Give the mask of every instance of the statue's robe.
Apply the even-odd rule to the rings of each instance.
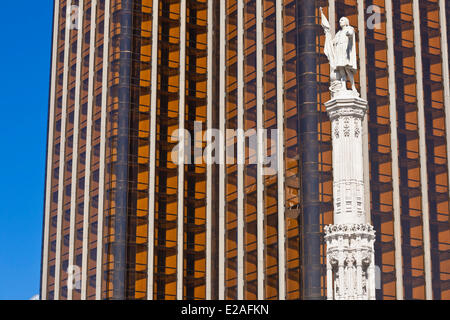
[[[356,47],[355,32],[353,27],[347,26],[342,30],[338,31],[335,36],[333,43],[334,49],[334,63],[336,68],[339,67],[352,68],[355,73],[357,69]],[[347,31],[350,31],[351,35],[347,37]]]

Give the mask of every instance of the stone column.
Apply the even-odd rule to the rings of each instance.
[[[367,102],[359,97],[357,91],[341,90],[333,92],[332,99],[325,104],[331,121],[333,153],[333,172],[334,224],[325,228],[325,238],[327,245],[327,257],[334,268],[331,270],[338,270],[338,274],[333,276],[332,287],[327,289],[338,293],[334,300],[358,300],[375,299],[375,279],[373,275],[374,267],[374,245],[375,233],[372,226],[367,223],[364,208],[364,192],[362,138],[362,124],[367,108]],[[330,259],[338,256],[344,259]],[[344,268],[350,272],[343,272]],[[340,287],[335,290],[336,286]]]
[[[333,290],[333,276],[332,265],[330,259],[330,257],[327,257],[327,296],[327,300],[333,300],[333,295],[334,297]]]
[[[333,172],[334,214],[334,224],[360,224],[365,223],[364,206],[363,158],[362,149],[362,123],[367,107],[367,102],[356,96],[350,91],[341,91],[331,100],[325,103],[326,108],[331,121],[332,127],[333,157]]]
[[[344,268],[344,264],[345,260],[344,255],[343,257],[342,253],[338,261],[338,276],[336,281],[335,279],[336,284],[334,285],[338,285],[339,289],[337,292],[338,296],[336,300],[341,300],[344,298],[343,294],[345,286]]]
[[[370,283],[369,290],[369,300],[375,300],[376,298],[376,282],[375,271],[375,267],[374,263],[371,263],[369,267],[369,285]],[[372,251],[371,260],[374,261],[374,251]],[[372,242],[372,248],[373,246],[373,240]]]
[[[357,286],[356,288],[357,290],[356,295],[357,293],[357,298],[358,300],[362,300],[364,296],[363,295],[363,281],[362,276],[363,278],[362,265],[361,252],[358,250],[356,253],[356,264],[357,276],[356,274],[357,280]]]

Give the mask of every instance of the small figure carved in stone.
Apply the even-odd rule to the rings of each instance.
[[[353,297],[355,296],[356,284],[357,283],[356,274],[355,260],[353,256],[351,255],[347,257],[346,262],[345,271],[346,286],[349,297]]]
[[[367,295],[367,274],[363,269],[362,274],[362,278],[361,282],[362,288],[362,293],[363,297],[366,297]]]
[[[346,85],[347,80],[349,80],[353,91],[357,93],[354,77],[357,71],[356,44],[354,27],[350,26],[348,18],[342,17],[339,21],[341,28],[333,38],[330,30],[331,28],[329,22],[323,12],[322,8],[320,8],[321,14],[321,24],[324,30],[326,36],[325,43],[324,52],[330,62],[331,70],[330,77],[331,85],[330,90],[334,93],[341,90],[347,90]]]

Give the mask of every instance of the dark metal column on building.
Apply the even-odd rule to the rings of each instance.
[[[301,191],[302,214],[301,221],[301,296],[304,300],[323,299],[321,292],[321,272],[320,249],[321,245],[320,222],[319,183],[318,158],[319,149],[318,130],[319,114],[317,104],[317,59],[316,44],[317,40],[316,9],[315,0],[297,0],[296,7],[297,29],[297,83],[298,87],[297,104],[299,119],[299,136],[300,168],[302,184]]]
[[[127,250],[126,251],[127,242],[128,184],[129,133],[130,92],[131,78],[132,42],[132,10],[133,0],[122,0],[121,9],[117,14],[120,21],[120,43],[119,74],[118,97],[119,101],[118,112],[118,130],[116,176],[116,191],[115,200],[116,204],[115,213],[113,253],[114,259],[113,286],[113,299],[118,300],[124,300],[126,296]]]
[[[213,89],[211,93],[213,97],[212,124],[212,128],[219,128],[219,121],[220,113],[219,101],[220,71],[219,72],[220,61],[220,0],[213,0],[213,20],[207,22],[213,24],[213,54],[214,60],[213,65],[213,69],[208,71],[213,80]],[[212,183],[211,198],[212,209],[212,219],[211,223],[212,227],[212,235],[219,235],[219,165],[215,163],[212,166]],[[212,236],[211,239],[207,239],[207,241],[211,241],[211,250],[212,254],[211,261],[211,298],[215,300],[219,299],[219,236]]]

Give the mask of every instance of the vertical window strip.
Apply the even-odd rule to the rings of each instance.
[[[329,0],[329,6],[328,13],[330,25],[330,30],[332,34],[336,34],[336,1],[334,0]],[[369,209],[370,207],[370,195],[366,200],[366,209],[368,205]],[[333,296],[333,292],[327,292],[327,296]],[[332,285],[327,285],[327,290],[332,287]],[[363,99],[365,95],[361,92]],[[365,122],[367,122],[367,115],[365,118]],[[365,141],[363,141],[363,148],[365,148],[364,145]],[[361,67],[363,64],[361,61],[360,63]],[[366,99],[367,97],[367,93],[365,93]],[[367,124],[363,123],[363,127]],[[330,283],[332,283],[332,279],[331,278]],[[331,71],[331,65],[330,67],[330,73]],[[363,87],[361,84],[361,88]],[[367,133],[368,135],[368,131],[366,131]],[[328,278],[328,273],[327,276]]]
[[[102,292],[103,266],[103,230],[104,224],[105,177],[106,155],[106,131],[107,109],[108,83],[109,42],[110,16],[110,0],[105,0],[104,36],[103,51],[102,92],[101,113],[100,165],[99,172],[99,192],[98,215],[96,265],[96,287],[95,299],[100,301]]]
[[[52,176],[53,172],[52,168],[53,160],[53,147],[54,125],[55,112],[56,80],[58,38],[59,20],[59,1],[54,1],[53,33],[52,46],[52,60],[51,75],[49,107],[48,137],[47,144],[46,186],[44,222],[43,239],[44,243],[43,247],[42,258],[41,283],[41,299],[46,300],[48,295],[47,291],[48,269],[48,261],[50,222],[51,187]]]
[[[154,234],[155,216],[155,183],[156,161],[156,141],[157,135],[156,131],[157,105],[158,68],[158,46],[159,0],[153,0],[152,15],[152,45],[151,68],[151,99],[150,106],[151,110],[150,137],[150,152],[149,156],[150,160],[149,181],[149,212],[148,235],[148,260],[147,297],[148,300],[153,300],[154,290],[154,250],[155,238]]]
[[[419,0],[413,0],[413,12],[414,34],[415,51],[416,71],[417,86],[416,88],[418,112],[419,138],[420,170],[422,201],[423,234],[424,256],[425,286],[425,296],[427,300],[432,300],[431,265],[429,219],[428,190],[427,162],[426,145],[425,118],[424,103],[422,53],[422,49],[420,27],[420,17]]]
[[[330,32],[333,34],[335,34],[336,30],[336,0],[329,0],[328,3],[329,4],[328,13],[329,17],[328,17],[330,24]]]
[[[244,296],[243,292],[244,290],[244,236],[244,166],[243,161],[245,160],[244,155],[244,150],[243,145],[245,142],[243,138],[244,122],[244,92],[244,36],[244,5],[243,0],[238,0],[237,23],[238,34],[237,35],[237,73],[238,71],[237,80],[237,161],[237,207],[237,226],[237,247],[238,251],[237,260],[237,299],[242,300]]]
[[[432,290],[431,297],[438,300],[444,299],[441,294],[447,292],[441,281],[441,276],[446,277],[445,272],[441,273],[445,267],[446,261],[444,256],[446,251],[445,246],[449,244],[448,237],[448,205],[447,154],[446,150],[445,102],[443,71],[442,65],[443,61],[441,36],[445,33],[441,31],[439,0],[431,0],[427,3],[419,2],[421,17],[420,23],[422,55],[424,104],[427,162],[429,209],[430,245]]]
[[[83,244],[82,255],[81,296],[81,300],[86,300],[88,283],[87,275],[88,255],[89,218],[90,198],[91,163],[92,135],[93,100],[94,84],[94,74],[95,50],[96,18],[97,0],[92,0],[91,7],[91,25],[90,34],[89,57],[89,69],[88,92],[88,98],[86,146],[86,155],[85,178],[84,193],[85,191],[83,214]]]
[[[278,194],[278,256],[279,264],[278,268],[279,276],[279,295],[278,293],[279,300],[285,300],[286,294],[286,272],[285,267],[286,263],[285,258],[285,224],[284,177],[284,72],[283,37],[283,5],[282,0],[276,0],[276,45],[277,51],[276,55],[277,91],[277,126],[278,130],[277,139],[277,150]]]
[[[264,281],[265,277],[264,266],[264,218],[265,214],[264,205],[264,170],[263,166],[264,160],[264,144],[263,131],[264,127],[263,118],[264,94],[263,85],[263,17],[263,0],[257,0],[256,5],[256,38],[257,36],[256,43],[257,48],[256,55],[257,63],[256,61],[257,100],[257,139],[258,143],[257,166],[257,240],[258,246],[257,259],[258,293],[257,295],[259,300],[263,300],[265,298],[264,293]]]
[[[79,128],[80,120],[79,116],[80,108],[80,98],[81,76],[82,54],[83,24],[84,4],[84,0],[80,0],[79,6],[78,17],[80,23],[77,36],[76,69],[75,103],[74,114],[74,128],[72,168],[71,181],[70,219],[69,253],[69,261],[68,263],[69,267],[74,266],[75,234],[76,204],[77,202],[77,186],[78,164]],[[72,300],[73,288],[68,288],[68,300]]]
[[[207,152],[206,167],[207,173],[206,180],[206,290],[206,300],[211,300],[211,291],[212,287],[211,280],[211,266],[212,254],[211,250],[212,234],[211,230],[212,228],[212,171],[212,157],[211,152]],[[208,5],[207,18],[208,33],[207,37],[208,41],[207,48],[207,109],[207,144],[210,144],[212,139],[211,135],[212,125],[212,108],[213,76],[212,72],[213,64],[213,0],[208,0],[207,5]]]
[[[450,9],[450,3],[445,0],[439,0],[440,18],[441,42],[442,66],[443,87],[444,93],[445,126],[446,130],[446,139],[447,143],[450,141],[450,73],[449,69],[450,63],[446,63],[446,61],[450,61],[449,54],[449,40],[448,34],[450,28],[449,24],[450,18],[450,11],[448,8],[446,17],[446,4]],[[446,280],[444,275],[442,274],[447,271],[447,278],[448,276],[448,271],[441,270],[444,263],[441,262],[439,280],[441,287],[440,293],[441,295],[440,299],[449,299],[450,289],[443,289]],[[450,148],[447,144],[447,169],[448,186],[450,186]],[[447,224],[447,235],[449,226]],[[441,241],[439,236],[438,235],[439,242]],[[448,236],[447,238],[447,245],[448,243]],[[446,238],[443,235],[442,238]],[[449,259],[447,258],[447,264]],[[450,194],[450,187],[449,192]]]
[[[389,77],[388,82],[389,82],[390,116],[391,143],[392,165],[393,204],[394,226],[394,240],[395,262],[396,290],[396,299],[403,300],[402,253],[401,224],[400,190],[399,171],[399,157],[398,152],[399,148],[398,144],[397,125],[397,108],[396,97],[394,44],[393,23],[393,19],[392,0],[386,0],[385,7],[386,27],[388,70]]]
[[[360,85],[360,89],[361,97],[367,101],[367,81],[366,58],[366,44],[365,33],[366,29],[365,20],[365,10],[364,1],[358,1],[358,20],[359,42],[359,47]],[[364,189],[365,206],[364,208],[366,217],[366,221],[370,223],[371,219],[370,210],[370,171],[369,160],[368,121],[368,117],[366,116],[363,121],[363,131],[362,135],[363,143],[363,157],[364,165],[363,163],[364,177]]]
[[[444,94],[444,104],[446,120],[446,131],[447,141],[448,143],[450,140],[450,79],[449,64],[444,62],[449,61],[448,45],[447,31],[449,27],[446,22],[446,0],[439,0],[440,18],[441,43],[442,65],[442,74]],[[450,159],[450,147],[447,146],[447,160]],[[450,161],[447,161],[448,168],[448,172],[450,173]],[[448,173],[449,185],[450,187],[450,175]]]
[[[185,90],[186,84],[186,14],[186,0],[181,0],[180,5],[180,40],[179,91],[179,144],[180,148],[178,152],[178,203],[177,218],[178,222],[177,235],[177,299],[183,300],[183,286],[184,264],[184,211],[184,169],[185,157],[184,142],[187,137],[184,136],[185,122],[185,98],[186,94]]]
[[[60,289],[61,267],[61,249],[63,205],[63,200],[65,191],[64,188],[65,155],[66,136],[66,123],[67,117],[66,113],[67,109],[68,82],[69,70],[69,59],[70,37],[69,39],[70,29],[68,26],[70,22],[69,16],[70,14],[71,0],[68,0],[66,4],[66,18],[64,60],[63,83],[62,106],[61,132],[60,149],[60,165],[59,170],[58,193],[57,229],[56,248],[55,273],[55,282],[54,299],[59,300]]]
[[[398,106],[397,111],[397,123],[399,162],[410,165],[401,167],[399,178],[401,191],[401,218],[402,261],[403,293],[405,299],[423,299],[425,295],[424,263],[422,211],[422,193],[420,188],[421,178],[420,173],[419,140],[416,67],[414,37],[413,0],[401,3],[396,1],[392,3],[394,16],[393,23],[395,47],[394,47],[396,62],[396,97]],[[383,283],[383,292],[386,287]]]
[[[225,93],[226,81],[226,66],[225,68],[226,60],[225,52],[226,48],[226,1],[220,1],[220,67],[219,65],[220,70],[219,109],[219,128],[221,136],[219,149],[220,153],[219,176],[219,300],[224,300],[225,294],[225,208],[225,172],[226,168],[225,161],[225,121],[226,97]]]

